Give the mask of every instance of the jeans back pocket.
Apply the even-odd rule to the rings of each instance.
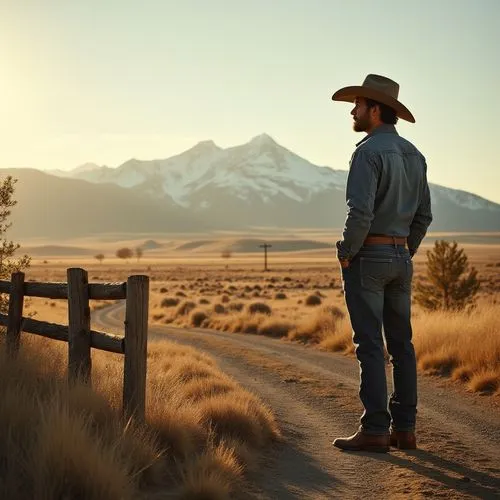
[[[393,258],[371,257],[360,257],[360,269],[361,287],[374,291],[378,291],[383,290],[385,284],[391,277]]]

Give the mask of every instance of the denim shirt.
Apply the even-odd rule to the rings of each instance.
[[[360,250],[366,237],[370,234],[386,235],[406,238],[411,256],[416,252],[432,220],[430,193],[427,178],[427,165],[424,157],[413,144],[400,136],[393,125],[383,124],[375,129],[357,144],[351,159],[346,190],[347,216],[343,232],[343,239],[337,242],[337,255],[339,259],[351,260]]]

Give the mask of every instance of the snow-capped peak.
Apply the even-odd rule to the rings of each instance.
[[[205,140],[197,143],[192,149],[201,149],[210,151],[211,150],[219,150],[223,149],[216,145],[214,141],[212,140]]]
[[[217,201],[214,189],[218,193],[224,192],[248,202],[259,199],[266,203],[274,199],[283,198],[306,204],[318,194],[328,191],[344,191],[348,172],[315,165],[277,143],[270,135],[263,133],[254,137],[247,143],[223,149],[210,140],[201,141],[189,149],[169,158],[144,161],[132,158],[117,168],[101,167],[94,164],[85,164],[69,174],[74,177],[97,183],[108,182],[125,187],[138,187],[152,196],[166,197],[182,206],[203,209]],[[471,194],[443,187],[431,186],[435,204],[439,204],[441,200],[448,200],[459,206],[473,210],[484,209],[498,212],[499,206]],[[67,174],[55,172],[53,174],[62,176]]]
[[[257,145],[267,144],[278,145],[274,139],[269,135],[265,133],[260,134],[254,137],[250,140],[249,144],[259,144]]]

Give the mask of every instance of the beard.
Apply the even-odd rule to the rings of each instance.
[[[371,121],[366,113],[358,118],[354,118],[353,127],[354,131],[357,132],[364,132],[370,129],[371,127]]]

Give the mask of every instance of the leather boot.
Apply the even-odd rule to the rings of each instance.
[[[416,441],[416,437],[415,432],[411,431],[397,431],[391,430],[390,437],[390,445],[399,449],[417,449]]]
[[[357,451],[388,452],[390,440],[389,435],[378,435],[366,434],[361,431],[359,431],[347,438],[338,438],[334,440],[333,445],[343,450]]]

